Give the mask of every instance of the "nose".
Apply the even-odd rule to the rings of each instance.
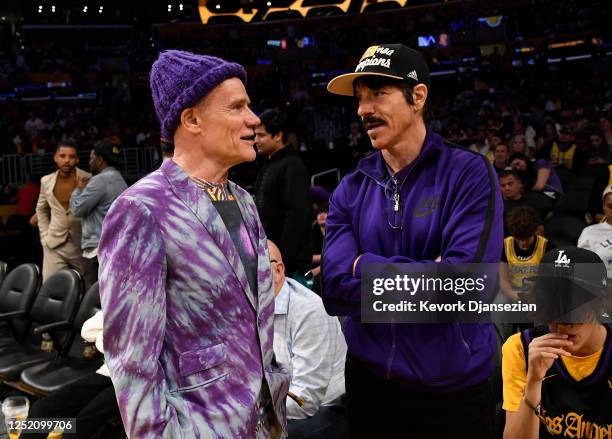
[[[249,108],[248,109],[248,113],[249,113],[247,117],[246,124],[249,128],[253,128],[253,129],[259,125],[260,125],[261,121],[257,115]]]
[[[363,119],[365,116],[373,114],[373,105],[369,103],[362,99],[359,103],[357,112],[359,117]]]

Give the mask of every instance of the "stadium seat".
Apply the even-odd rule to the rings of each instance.
[[[33,330],[34,335],[49,333],[58,352],[62,354],[66,346],[65,337],[58,336],[58,332],[70,329],[83,287],[83,282],[79,273],[72,269],[59,271],[50,277],[42,286],[34,302],[30,315],[30,319],[38,324]],[[26,344],[20,344],[0,349],[0,379],[12,381],[19,377],[20,372],[28,367],[53,359],[57,356],[57,352],[44,352],[37,346]]]
[[[82,343],[73,343],[75,348],[70,350],[76,354],[63,357],[27,368],[21,374],[21,381],[30,387],[42,393],[48,394],[93,372],[102,365],[103,361],[101,357],[91,360],[84,359],[82,355],[83,349]],[[96,282],[87,291],[80,305],[76,316],[72,324],[72,338],[80,340],[80,334],[83,323],[101,309],[98,283]]]
[[[0,261],[0,288],[1,286],[8,269],[8,265],[6,262],[2,261]]]
[[[584,176],[572,175],[569,180],[567,190],[570,191],[584,191],[591,192],[593,189],[595,183],[595,179],[590,176]]]
[[[573,215],[560,214],[556,214],[544,223],[544,225],[546,236],[556,247],[566,246],[576,246],[579,237],[582,231],[587,225],[584,219]]]
[[[563,189],[567,191],[569,182],[572,176],[572,171],[566,167],[564,166],[558,166],[554,168],[554,169],[560,180],[562,184],[563,188]]]
[[[523,200],[528,206],[532,207],[537,211],[541,221],[545,220],[550,212],[554,211],[555,205],[555,200],[539,191],[527,191],[523,196]]]
[[[22,342],[25,335],[29,328],[29,324],[25,320],[28,316],[35,298],[40,286],[40,272],[38,268],[35,264],[24,264],[17,267],[6,275],[0,287],[0,321],[6,323],[5,328],[5,334],[0,337],[0,347],[11,345]],[[22,327],[21,333],[18,327]]]
[[[590,197],[590,192],[584,191],[573,190],[568,192],[559,199],[557,201],[555,208],[555,215],[561,214],[572,215],[577,217],[584,218],[585,213],[588,212]]]

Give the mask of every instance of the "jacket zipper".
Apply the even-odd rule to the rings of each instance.
[[[401,224],[402,219],[401,213],[400,192],[397,178],[392,175],[392,181],[394,186],[393,195],[393,215],[399,215],[400,219],[400,228],[393,230],[394,234],[394,253],[398,255],[400,254],[400,242],[397,235],[399,234],[400,240],[402,231]],[[391,349],[387,364],[387,369],[386,373],[387,381],[391,379],[392,366],[396,349],[396,324],[392,316],[391,329]]]

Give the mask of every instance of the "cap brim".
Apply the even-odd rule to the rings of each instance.
[[[400,80],[405,79],[399,76],[373,72],[354,72],[337,76],[330,81],[327,86],[327,90],[331,93],[346,96],[354,96],[353,82],[359,77],[368,76],[377,76],[390,78]]]

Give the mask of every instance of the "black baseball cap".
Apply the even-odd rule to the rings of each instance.
[[[430,84],[430,78],[429,67],[421,53],[402,44],[383,44],[371,46],[365,51],[356,67],[354,72],[341,75],[334,78],[327,84],[327,89],[330,93],[347,96],[354,96],[353,81],[363,76],[380,76],[405,81],[413,85],[424,84],[429,88]]]
[[[100,141],[93,145],[93,150],[95,154],[104,158],[106,162],[110,165],[118,165],[123,163],[121,149],[109,139],[105,139]]]
[[[575,322],[583,322],[587,313],[593,310],[593,303],[607,303],[599,299],[608,299],[609,293],[606,265],[597,254],[589,250],[572,246],[566,246],[554,249],[546,253],[540,262],[537,276],[528,279],[528,283],[533,285],[532,292],[532,298],[538,308],[537,313],[540,317],[540,321]]]

